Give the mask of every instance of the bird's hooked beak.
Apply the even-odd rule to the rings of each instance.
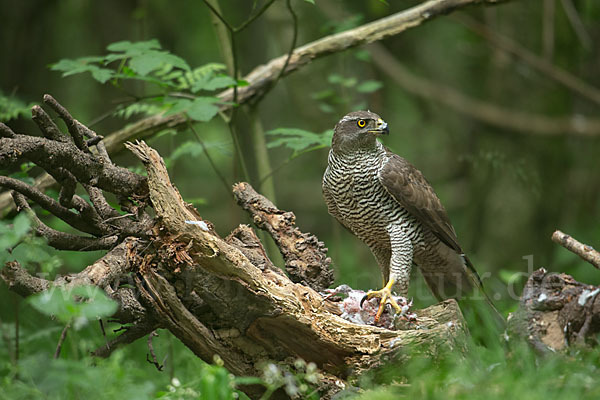
[[[376,129],[371,130],[368,132],[373,133],[377,136],[378,135],[387,135],[389,134],[389,130],[388,125],[383,119],[379,118],[376,123]]]

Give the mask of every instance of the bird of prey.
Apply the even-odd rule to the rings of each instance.
[[[483,291],[480,278],[459,244],[455,231],[442,204],[423,174],[405,159],[391,152],[380,143],[376,137],[389,134],[387,123],[375,113],[368,111],[358,111],[347,114],[336,124],[328,159],[328,166],[323,177],[322,188],[329,213],[365,243],[370,248],[380,267],[384,280],[384,289],[368,292],[367,298],[377,297],[381,299],[376,322],[382,314],[386,303],[390,303],[397,313],[400,309],[392,297],[392,291],[403,296],[407,295],[411,270],[414,263],[418,266],[427,284],[437,299],[458,298],[476,289],[480,290],[486,300],[491,303]]]

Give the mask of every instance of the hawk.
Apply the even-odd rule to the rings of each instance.
[[[412,265],[418,266],[429,288],[439,301],[449,298],[459,298],[475,289],[483,291],[480,278],[459,244],[455,231],[442,204],[423,174],[405,159],[389,151],[377,140],[377,136],[389,134],[387,123],[376,114],[369,111],[358,111],[347,114],[336,124],[328,159],[328,166],[324,174],[322,184],[323,194],[329,213],[365,243],[370,248],[380,267],[384,280],[384,289],[368,292],[366,298],[377,297],[381,299],[376,322],[381,315],[387,302],[398,312],[400,308],[391,296],[393,291],[403,296],[407,295]]]

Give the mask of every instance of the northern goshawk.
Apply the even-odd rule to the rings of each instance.
[[[480,278],[459,244],[455,231],[441,202],[421,172],[403,158],[386,149],[377,139],[378,135],[389,134],[388,126],[377,114],[367,111],[359,111],[347,114],[336,124],[328,159],[328,166],[323,177],[322,188],[329,213],[365,243],[375,256],[384,278],[384,289],[368,292],[367,298],[380,297],[381,301],[376,320],[380,317],[386,303],[390,303],[398,313],[399,307],[391,296],[392,290],[403,296],[407,295],[411,270],[413,263],[418,266],[427,284],[437,299],[458,298],[474,289],[479,289],[487,301],[491,303],[483,292]]]

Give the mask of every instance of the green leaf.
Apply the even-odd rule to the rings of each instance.
[[[22,100],[12,96],[5,96],[0,90],[0,121],[6,122],[20,117],[21,116],[26,117],[30,117],[31,113],[31,109],[36,103],[25,104]]]
[[[326,89],[311,94],[311,98],[315,100],[323,100],[335,97],[336,92],[334,90],[330,89]]]
[[[191,107],[192,101],[187,99],[174,98],[170,97],[165,99],[165,103],[170,105],[169,110],[165,114],[166,116],[175,114],[188,111],[187,110]]]
[[[141,102],[138,103],[134,103],[124,107],[117,110],[113,115],[126,119],[128,119],[134,115],[138,114],[142,114],[148,116],[157,114],[165,108],[159,104],[152,104]]]
[[[144,76],[155,70],[160,68],[163,64],[163,61],[158,57],[151,53],[147,53],[132,57],[128,64],[131,69],[139,75]]]
[[[10,249],[16,246],[27,234],[31,226],[31,222],[26,214],[22,213],[17,215],[11,224],[1,223],[0,228],[0,254],[5,253],[8,255],[7,249]],[[8,260],[0,258],[3,262]]]
[[[194,73],[187,76],[188,80],[192,83],[191,90],[195,93],[201,90],[213,91],[227,87],[235,86],[239,82],[224,74],[220,74],[214,77],[214,71],[205,69],[201,71],[196,69]]]
[[[95,319],[110,316],[116,312],[118,308],[118,304],[107,296],[104,291],[95,286],[79,286],[73,289],[72,294],[80,298],[79,302],[77,303],[79,307],[80,316],[90,319]]]
[[[199,97],[194,100],[191,105],[187,111],[188,116],[192,119],[198,121],[205,122],[210,120],[219,112],[219,107],[213,104],[219,100],[217,98],[209,97]]]
[[[268,148],[283,146],[293,150],[295,154],[301,152],[329,146],[334,131],[329,130],[319,134],[299,129],[291,128],[279,128],[266,132],[270,136],[280,136],[267,144]]]
[[[209,80],[206,84],[204,88],[206,90],[215,90],[236,85],[236,80],[226,75],[220,75]]]
[[[304,0],[305,2],[315,5],[315,0]]]
[[[165,64],[172,65],[179,68],[187,70],[190,69],[184,59],[164,51],[149,51],[132,57],[129,63],[131,69],[140,75],[144,76],[160,68]]]
[[[92,68],[90,71],[92,75],[92,77],[101,83],[104,83],[112,78],[113,75],[113,71],[108,69],[96,68]]]
[[[15,218],[13,222],[13,231],[16,236],[20,238],[24,237],[29,231],[31,226],[31,222],[28,216],[24,213],[19,213]]]
[[[74,60],[68,59],[63,59],[56,63],[51,65],[51,70],[63,72],[62,76],[64,77],[86,72],[90,72],[93,78],[102,83],[104,83],[113,77],[114,71],[110,69],[102,68],[89,62],[95,62],[102,59],[97,57],[87,57]]]
[[[383,85],[381,82],[373,80],[368,80],[359,84],[356,88],[357,91],[361,93],[371,93],[376,91],[382,87]]]
[[[234,380],[235,385],[264,385],[264,382],[262,378],[249,376],[245,376],[243,377],[235,377]]]
[[[182,112],[186,112],[189,117],[193,120],[203,122],[209,121],[211,119],[218,113],[220,107],[213,105],[220,100],[214,97],[198,97],[193,100],[174,98],[168,98],[165,102],[171,104],[171,108],[164,115],[173,115]]]
[[[147,52],[151,50],[156,50],[161,49],[161,46],[157,39],[152,39],[148,41],[131,42],[129,41],[123,41],[112,43],[107,46],[107,50],[113,52],[124,52],[128,55],[135,55]]]
[[[333,84],[338,84],[342,86],[350,88],[351,87],[355,86],[357,82],[357,79],[353,77],[347,78],[344,77],[338,74],[332,74],[328,76],[328,81]]]
[[[202,146],[199,142],[195,141],[187,141],[182,144],[178,146],[168,158],[171,161],[175,161],[182,157],[187,157],[191,159],[195,159],[199,157],[203,156],[204,150]],[[211,141],[207,142],[204,142],[204,146],[208,149],[215,149],[221,152],[226,153],[230,150],[231,145],[231,141]]]
[[[370,53],[367,50],[361,49],[354,52],[354,57],[360,61],[369,62],[371,61],[371,57]]]
[[[118,306],[116,302],[111,299],[101,290],[97,287],[93,286],[80,286],[73,288],[51,287],[50,289],[30,297],[27,300],[34,308],[43,314],[56,317],[64,323],[75,321],[75,327],[76,329],[86,324],[87,321],[112,315],[117,310]]]

